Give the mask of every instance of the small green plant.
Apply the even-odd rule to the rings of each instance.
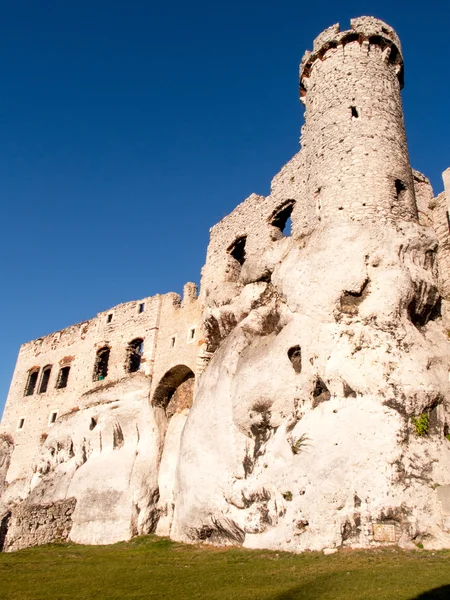
[[[302,434],[299,438],[295,438],[291,437],[290,440],[289,440],[292,452],[296,455],[300,453],[308,444],[308,440],[309,440],[308,436],[306,434]]]
[[[429,424],[429,419],[427,413],[422,413],[419,417],[411,416],[411,421],[415,429],[417,436],[422,437],[428,434]]]
[[[449,442],[450,440],[450,433],[449,433],[445,435],[445,437]]]
[[[282,494],[284,499],[289,502],[292,501],[293,497],[292,493],[291,491],[287,491]]]

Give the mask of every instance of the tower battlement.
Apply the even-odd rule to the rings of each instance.
[[[308,79],[314,64],[316,60],[325,61],[330,50],[342,49],[348,44],[356,41],[368,51],[376,45],[381,51],[383,59],[393,66],[402,88],[404,84],[404,65],[400,41],[394,29],[381,20],[371,17],[361,17],[350,20],[351,30],[341,31],[339,24],[335,24],[325,30],[316,37],[313,44],[313,51],[306,51],[300,65],[300,96],[302,103],[308,88]]]

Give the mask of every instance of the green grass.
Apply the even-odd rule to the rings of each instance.
[[[51,545],[0,555],[0,600],[62,600],[157,599],[191,600],[200,599],[229,600],[372,600],[410,600],[429,590],[441,588],[440,592],[423,598],[450,598],[450,551],[432,552],[422,550],[406,552],[393,548],[365,551],[341,551],[334,555],[325,556],[321,553],[306,553],[298,555],[265,551],[254,551],[234,548],[220,549],[204,546],[187,546],[152,536],[145,536],[129,542],[108,546],[81,546],[69,544]]]

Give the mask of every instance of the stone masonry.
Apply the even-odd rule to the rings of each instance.
[[[399,543],[402,547],[450,547],[450,386],[450,218],[450,168],[443,173],[444,191],[435,198],[428,178],[410,166],[401,98],[405,64],[399,39],[391,26],[370,16],[353,19],[347,31],[334,24],[318,36],[300,64],[300,98],[306,109],[300,150],[273,178],[269,197],[253,194],[211,229],[199,296],[193,282],[185,285],[182,299],[173,292],[122,304],[81,323],[21,346],[0,428],[0,547],[7,551],[63,538],[80,543],[111,543],[152,531],[178,540],[299,551]]]

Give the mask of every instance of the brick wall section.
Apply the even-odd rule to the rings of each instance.
[[[7,525],[6,537],[3,543],[3,551],[14,551],[33,546],[46,544],[57,541],[63,541],[67,540],[72,527],[72,515],[77,501],[73,498],[53,503],[54,504],[28,505],[26,502],[12,509]]]
[[[308,200],[314,204],[317,217],[323,221],[342,219],[360,221],[368,219],[377,220],[417,219],[413,180],[406,140],[401,98],[403,62],[398,38],[389,26],[373,18],[363,18],[351,20],[351,30],[340,32],[338,24],[315,39],[313,53],[306,52],[300,68],[301,98],[305,105],[305,123],[301,141],[308,177],[306,189]],[[403,189],[396,189],[396,180]]]

